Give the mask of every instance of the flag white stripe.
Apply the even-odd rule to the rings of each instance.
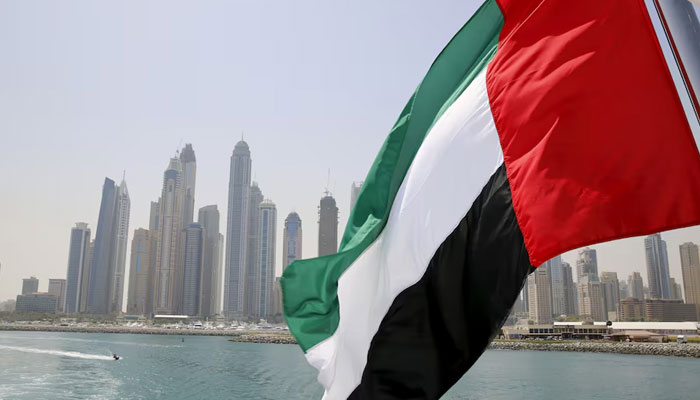
[[[325,399],[345,399],[359,384],[365,366],[370,343],[382,320],[397,295],[420,280],[437,249],[465,216],[489,179],[503,162],[503,156],[488,100],[485,69],[439,119],[426,137],[405,177],[394,201],[386,227],[371,246],[347,269],[338,282],[339,326],[332,336],[307,351],[306,355],[308,362],[319,370],[318,381],[326,388]]]

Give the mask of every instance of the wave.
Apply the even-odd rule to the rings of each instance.
[[[29,348],[13,346],[0,345],[0,350],[4,349],[29,353],[39,354],[43,354],[67,357],[83,359],[97,360],[101,360],[110,361],[114,359],[110,356],[91,354],[76,352],[67,351],[51,350],[40,349],[34,348]]]

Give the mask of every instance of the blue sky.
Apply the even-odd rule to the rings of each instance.
[[[40,289],[45,291],[48,278],[65,278],[70,228],[78,221],[89,222],[94,234],[104,176],[119,180],[124,169],[132,203],[130,230],[148,226],[149,202],[159,197],[163,172],[180,143],[193,143],[198,162],[196,207],[217,203],[225,222],[229,157],[242,132],[252,151],[254,175],[265,195],[278,206],[278,266],[280,270],[282,222],[289,211],[297,210],[303,221],[305,257],[317,255],[317,206],[331,170],[330,187],[338,201],[342,228],[348,215],[350,182],[362,180],[389,129],[436,55],[471,14],[481,1],[422,1],[400,0],[366,1],[122,1],[118,2],[5,0],[0,4],[0,131],[4,150],[0,162],[3,192],[0,198],[0,301],[13,297],[21,290],[21,278],[34,275],[41,279]],[[601,269],[617,271],[624,277],[636,269],[646,275],[641,238],[598,246]],[[700,227],[667,233],[673,276],[680,277],[678,245],[685,241],[700,242]],[[573,263],[571,253],[564,258]]]

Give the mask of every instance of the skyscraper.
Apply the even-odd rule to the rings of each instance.
[[[354,208],[356,201],[360,191],[363,184],[363,182],[353,182],[351,186],[350,212]]]
[[[36,277],[32,276],[33,277],[23,279],[22,291],[22,295],[24,295],[38,292],[38,289],[39,281]]]
[[[326,192],[326,195],[320,200],[319,211],[319,227],[318,250],[318,256],[321,257],[323,256],[337,253],[338,245],[337,233],[338,227],[338,208],[335,200],[329,192]]]
[[[110,278],[110,313],[120,313],[122,310],[124,291],[125,277],[126,253],[128,238],[130,207],[130,199],[124,177],[117,189],[116,199],[114,245],[114,264],[112,276]]]
[[[151,238],[152,234],[149,230],[140,228],[135,230],[131,246],[131,252],[129,282],[127,302],[127,313],[131,315],[149,315],[150,313],[147,308],[148,298],[152,293],[151,287],[153,276],[153,268],[151,246]]]
[[[646,257],[647,271],[649,282],[650,297],[655,298],[670,299],[669,269],[666,243],[658,233],[646,237],[644,241]]]
[[[574,285],[572,267],[567,262],[562,262],[563,282],[564,280],[565,296],[566,303],[565,310],[565,315],[578,315],[577,289],[575,283]]]
[[[269,200],[265,200],[260,204],[259,223],[259,252],[260,256],[259,263],[259,279],[257,283],[259,285],[258,296],[259,305],[256,310],[259,317],[266,318],[273,315],[273,286],[275,278],[276,242],[276,223],[277,214],[275,204]]]
[[[562,263],[561,256],[557,256],[547,261],[544,265],[548,270],[551,284],[552,310],[554,316],[567,315],[567,304],[565,279]]]
[[[683,298],[682,289],[680,284],[676,282],[675,278],[671,277],[669,279],[670,295],[671,299],[678,300],[682,300]]]
[[[583,275],[578,283],[579,289],[579,313],[582,318],[591,319],[595,321],[607,321],[607,315],[605,307],[605,299],[601,282],[597,280],[592,280],[592,275]]]
[[[551,281],[547,265],[542,265],[527,277],[529,312],[529,318],[536,324],[548,324],[552,323],[552,313]]]
[[[220,309],[221,295],[221,287],[223,240],[223,235],[219,232],[220,216],[218,209],[216,205],[209,205],[199,209],[198,222],[203,226],[205,238],[204,240],[202,276],[200,299],[200,315],[203,317],[211,317],[219,313]]]
[[[184,236],[185,259],[184,264],[183,293],[183,314],[192,316],[199,315],[201,303],[200,301],[201,289],[201,283],[204,251],[204,230],[200,223],[192,223],[185,229]]]
[[[291,263],[296,260],[302,259],[302,222],[299,216],[296,212],[290,212],[285,221],[283,239],[283,270]]]
[[[580,281],[583,276],[588,276],[590,280],[598,280],[598,275],[597,254],[596,250],[586,247],[587,248],[580,249],[578,253],[578,258],[576,262],[577,272],[577,279]]]
[[[64,313],[65,307],[66,279],[49,279],[48,293],[53,295],[57,297],[56,311],[60,313]]]
[[[260,205],[264,199],[262,192],[257,183],[253,181],[249,193],[246,255],[246,281],[243,289],[245,293],[244,312],[245,316],[259,317],[260,275],[260,259],[259,255],[260,251]]]
[[[685,299],[686,303],[695,304],[697,309],[697,317],[700,322],[700,250],[696,244],[688,242],[680,245],[681,263],[682,276],[684,288]]]
[[[159,197],[158,201],[152,202],[150,204],[149,224],[150,248],[150,260],[148,281],[144,314],[149,315],[153,314],[154,308],[155,292],[158,281],[156,274],[156,268],[158,257],[158,244],[161,236],[160,233],[160,206],[161,202]]]
[[[170,158],[169,167],[165,170],[158,218],[158,230],[156,236],[156,261],[154,281],[155,286],[154,291],[153,312],[157,314],[176,314],[181,307],[182,275],[179,250],[181,246],[182,220],[182,211],[184,200],[182,184],[182,167],[179,157]]]
[[[81,279],[80,290],[80,302],[78,306],[78,312],[82,313],[87,312],[88,296],[88,292],[90,280],[90,274],[92,267],[92,261],[94,257],[95,241],[96,240],[92,239],[89,244],[87,249],[85,261]]]
[[[183,222],[183,227],[186,227],[193,222],[194,215],[195,197],[196,169],[196,159],[192,144],[186,144],[180,154],[180,158],[183,172],[182,177],[182,183],[184,200],[183,211],[184,215]]]
[[[631,298],[635,298],[639,300],[644,300],[645,296],[644,295],[644,286],[642,278],[640,272],[633,272],[633,274],[629,276],[628,281],[629,290],[629,294]]]
[[[244,311],[246,272],[247,229],[248,221],[248,205],[252,165],[251,154],[247,143],[242,140],[235,145],[230,163],[230,174],[228,192],[228,205],[227,217],[225,271],[224,294],[224,315],[229,318],[242,316]]]
[[[618,277],[616,272],[602,272],[600,276],[605,303],[606,314],[609,321],[610,319],[611,313],[615,313],[615,320],[619,320],[620,304],[620,294]]]
[[[90,282],[88,288],[87,311],[91,314],[106,314],[110,312],[112,284],[112,278],[115,274],[117,254],[116,250],[117,214],[117,196],[119,189],[110,178],[105,178],[105,182],[102,188],[102,201],[100,205],[100,212],[97,222],[97,231],[95,235],[95,248],[90,269]]]
[[[85,270],[88,248],[90,243],[90,230],[87,223],[76,223],[75,227],[71,229],[71,234],[69,248],[69,253],[66,278],[66,291],[64,312],[69,313],[75,313],[79,312],[80,303],[82,293],[81,288],[83,280],[83,273]]]

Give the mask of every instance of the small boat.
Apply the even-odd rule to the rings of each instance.
[[[115,353],[113,353],[113,356],[112,356],[115,361],[118,360],[120,360],[120,357]]]

